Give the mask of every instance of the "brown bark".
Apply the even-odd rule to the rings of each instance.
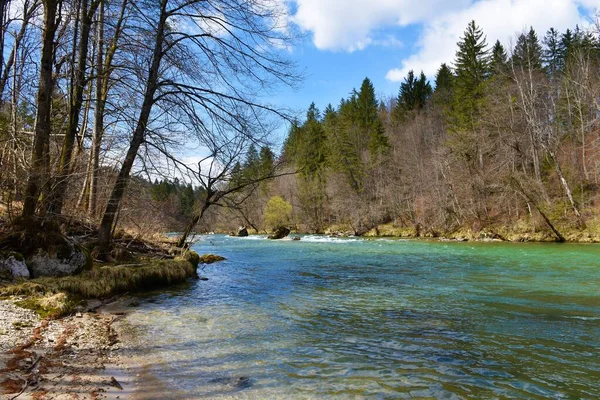
[[[44,183],[42,178],[47,174],[48,162],[48,149],[51,130],[51,109],[53,85],[53,72],[54,38],[58,24],[57,11],[60,0],[44,0],[43,28],[39,83],[37,95],[37,114],[35,126],[34,141],[32,149],[31,163],[25,196],[22,215],[27,218],[34,217],[38,203],[38,197]]]
[[[73,94],[69,106],[67,130],[65,135],[60,158],[59,170],[58,174],[49,205],[48,212],[54,214],[61,214],[69,177],[70,167],[74,144],[76,139],[79,126],[79,121],[81,110],[83,103],[83,94],[85,87],[86,80],[85,75],[87,63],[87,57],[89,45],[89,38],[91,27],[92,19],[99,5],[99,0],[93,0],[88,9],[88,0],[82,0],[80,17],[81,21],[81,35],[79,43],[77,68],[73,83]]]
[[[101,3],[98,23],[97,56],[96,103],[94,114],[93,142],[90,157],[90,162],[88,174],[89,193],[88,202],[88,217],[96,218],[97,212],[98,173],[101,147],[104,130],[104,116],[106,104],[113,59],[118,46],[118,41],[121,35],[124,18],[127,5],[127,0],[123,0],[122,6],[115,32],[107,51],[106,57],[104,60],[104,1]]]
[[[130,173],[139,149],[145,138],[146,129],[152,108],[155,102],[155,94],[158,88],[159,76],[159,69],[162,61],[166,22],[168,15],[166,10],[167,0],[163,0],[161,4],[161,11],[159,21],[157,26],[152,61],[148,73],[148,78],[141,110],[130,144],[128,151],[114,186],[103,216],[100,227],[98,244],[101,257],[106,257],[110,249],[111,236],[113,224],[124,194],[130,179]]]

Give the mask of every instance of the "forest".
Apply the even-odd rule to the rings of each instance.
[[[259,225],[269,196],[281,197],[293,207],[287,218],[302,231],[405,236],[447,236],[467,239],[554,240],[597,240],[599,232],[600,116],[600,43],[597,28],[585,30],[575,27],[562,33],[550,28],[542,37],[532,28],[516,36],[514,47],[507,50],[498,40],[489,46],[484,33],[473,20],[466,28],[457,46],[455,59],[441,65],[431,83],[423,73],[409,72],[400,86],[397,98],[377,99],[372,82],[367,78],[336,106],[329,104],[321,110],[311,103],[303,121],[293,121],[280,158],[284,168],[298,171],[297,177],[277,178],[263,194],[255,194],[245,212]]]
[[[222,188],[230,180],[234,164],[254,146],[265,147],[281,120],[289,119],[289,111],[266,101],[278,87],[294,87],[303,77],[285,49],[298,35],[284,24],[286,8],[266,0],[220,0],[211,2],[182,0],[4,0],[0,2],[1,41],[0,66],[0,177],[1,227],[8,231],[38,233],[52,226],[67,226],[75,220],[97,228],[98,257],[108,253],[117,227],[133,230],[142,235],[178,229],[201,217],[204,205],[234,206]],[[238,182],[239,187],[230,187],[231,194],[260,180]]]
[[[491,45],[475,21],[469,23],[457,44],[455,59],[442,64],[434,77],[410,70],[395,97],[380,98],[368,77],[336,105],[312,103],[301,118],[292,110],[268,103],[269,96],[282,86],[297,87],[304,77],[285,48],[302,35],[281,26],[286,11],[266,0],[183,1],[79,0],[3,0],[0,65],[0,200],[4,223],[38,227],[43,221],[80,219],[99,226],[98,244],[106,252],[117,227],[146,233],[173,231],[233,231],[242,225],[261,233],[286,224],[299,232],[524,240],[600,240],[600,120],[600,31],[597,19],[584,29],[576,26],[561,33],[553,28],[542,34],[530,29],[515,35],[514,46],[506,49],[498,40]],[[283,144],[276,142],[282,123],[290,128]]]

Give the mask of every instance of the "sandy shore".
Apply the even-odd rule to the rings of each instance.
[[[94,312],[81,312],[71,316],[56,320],[42,320],[34,312],[19,307],[9,300],[1,300],[0,305],[0,399],[114,399],[137,398],[160,398],[152,396],[138,397],[135,393],[136,378],[142,377],[144,368],[139,366],[138,361],[127,357],[129,346],[120,340],[118,324],[125,314],[116,308],[103,307]],[[155,385],[156,393],[166,393],[159,381],[152,384],[152,380],[148,376],[149,390]]]

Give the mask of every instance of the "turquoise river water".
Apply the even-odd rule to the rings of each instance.
[[[414,398],[457,399],[484,398],[555,399],[600,398],[600,246],[566,244],[450,243],[420,241],[341,239],[305,235],[301,241],[270,241],[262,236],[239,238],[214,235],[202,237],[193,249],[200,253],[214,253],[227,257],[227,261],[206,266],[199,274],[208,278],[144,298],[126,320],[143,345],[137,350],[153,362],[148,372],[173,389],[169,398],[305,399],[338,398]]]

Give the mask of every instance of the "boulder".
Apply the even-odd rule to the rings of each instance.
[[[84,249],[65,241],[64,243],[58,246],[47,249],[39,249],[32,255],[27,258],[27,264],[29,267],[32,277],[48,276],[57,277],[72,275],[76,274],[91,266],[91,257]]]
[[[247,237],[249,235],[246,227],[240,227],[238,230],[237,235],[235,236],[242,237]]]
[[[211,264],[220,261],[227,260],[224,257],[212,254],[205,254],[199,257],[199,263],[204,264]]]
[[[292,239],[295,241],[299,241],[302,239],[298,236],[294,236]]]
[[[25,262],[23,258],[20,254],[16,253],[9,253],[5,255],[0,255],[0,278],[8,279],[23,278],[30,278],[30,273]]]
[[[278,227],[272,234],[268,236],[268,239],[272,239],[274,240],[281,239],[287,237],[290,233],[290,229],[282,226],[283,227]]]

